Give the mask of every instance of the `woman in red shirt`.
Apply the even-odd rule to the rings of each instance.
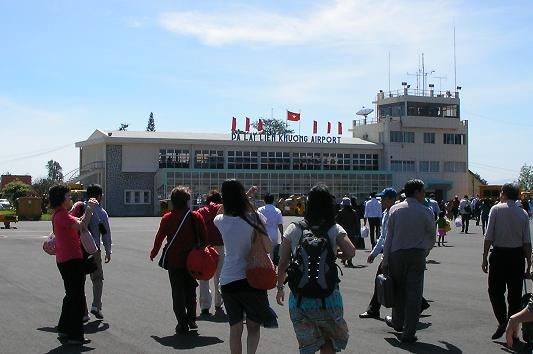
[[[85,276],[83,268],[83,256],[79,234],[81,228],[86,228],[91,218],[93,207],[99,203],[93,199],[89,200],[85,213],[80,219],[69,214],[67,210],[72,204],[69,188],[63,185],[57,185],[50,188],[49,193],[50,206],[54,209],[52,221],[56,244],[56,263],[64,283],[65,291],[60,319],[57,327],[60,338],[67,339],[69,344],[85,344],[91,341],[84,338],[83,321],[83,315],[85,304],[84,284]]]
[[[198,243],[206,245],[207,233],[203,218],[198,212],[187,213],[191,210],[189,206],[190,194],[189,189],[179,185],[171,191],[172,210],[163,216],[155,238],[153,248],[149,254],[152,261],[157,255],[164,239],[170,242],[178,230],[179,224],[187,217],[167,253],[169,279],[172,291],[173,309],[178,322],[175,333],[182,334],[187,334],[190,330],[197,331],[198,327],[196,323],[196,288],[198,284],[188,271],[186,267],[186,261],[189,253]]]

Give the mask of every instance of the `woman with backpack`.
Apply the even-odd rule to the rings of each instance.
[[[300,353],[305,354],[319,352],[323,354],[334,353],[346,348],[349,336],[346,322],[343,317],[343,302],[338,283],[340,283],[334,258],[351,259],[355,254],[355,247],[350,241],[345,230],[335,222],[335,200],[325,185],[316,185],[308,193],[305,217],[303,222],[291,224],[285,232],[280,251],[280,260],[278,268],[277,294],[276,299],[279,305],[283,305],[285,300],[284,283],[287,274],[291,293],[289,297],[289,313],[299,345]],[[304,263],[317,265],[309,267],[308,271],[309,277],[305,277],[305,272],[300,267]],[[294,256],[291,261],[291,251]],[[337,247],[341,250],[337,254]]]
[[[214,220],[215,225],[221,233],[225,249],[225,257],[219,280],[223,299],[230,327],[230,353],[235,354],[242,353],[242,340],[244,314],[246,314],[247,340],[247,353],[251,354],[256,353],[260,337],[260,325],[267,327],[277,327],[276,316],[270,308],[266,290],[260,290],[252,288],[247,281],[246,274],[248,259],[252,246],[252,240],[256,234],[260,238],[266,253],[271,253],[272,245],[265,228],[265,218],[254,210],[246,194],[243,185],[238,181],[233,179],[223,182],[221,189],[223,208],[221,208],[223,214],[217,215]]]

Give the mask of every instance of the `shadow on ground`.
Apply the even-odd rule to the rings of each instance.
[[[166,336],[166,337],[151,336],[155,341],[164,346],[170,347],[174,349],[191,349],[195,348],[202,347],[223,343],[223,341],[217,337],[213,337],[197,335],[189,335],[191,334],[185,336],[179,335]]]
[[[402,349],[410,353],[418,353],[423,354],[430,353],[434,354],[449,353],[463,353],[461,349],[450,343],[443,341],[438,341],[444,345],[444,348],[433,344],[420,342],[411,343],[405,344],[400,342],[398,338],[385,338],[386,341],[392,346],[399,349]]]

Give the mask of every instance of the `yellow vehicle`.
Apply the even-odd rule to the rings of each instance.
[[[16,199],[16,215],[22,220],[40,220],[42,214],[42,210],[41,206],[42,202],[41,198],[37,197],[21,197]]]
[[[278,207],[282,212],[283,215],[296,216],[303,216],[305,213],[305,196],[298,196],[292,195],[285,199],[281,198],[278,202]]]
[[[500,194],[502,186],[503,185],[482,185],[478,188],[480,188],[479,192],[480,198],[485,199],[483,198],[488,198],[494,201],[499,199]]]
[[[6,229],[10,229],[10,223],[16,223],[18,222],[18,218],[16,215],[12,215],[12,214],[10,215],[0,215],[0,223],[3,223],[5,228]]]

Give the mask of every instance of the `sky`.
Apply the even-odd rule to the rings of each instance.
[[[95,129],[117,130],[121,123],[129,123],[129,130],[145,130],[150,112],[154,112],[156,131],[229,132],[233,115],[243,127],[245,117],[284,118],[286,109],[302,113],[301,133],[310,134],[315,119],[322,130],[329,121],[342,121],[347,128],[361,107],[373,107],[372,102],[380,89],[389,90],[388,57],[391,64],[391,90],[400,89],[402,80],[416,86],[416,77],[406,74],[416,72],[423,52],[427,72],[434,71],[427,79],[443,90],[454,88],[453,29],[455,24],[457,83],[460,87],[462,118],[469,121],[469,168],[493,184],[517,179],[521,165],[533,163],[533,125],[528,107],[533,103],[533,39],[533,1],[314,0],[254,1],[111,1],[18,1],[0,0],[0,33],[3,48],[0,60],[0,173],[29,174],[37,178],[46,175],[46,161],[57,160],[67,174],[79,166],[79,152],[73,144],[89,137]]]

